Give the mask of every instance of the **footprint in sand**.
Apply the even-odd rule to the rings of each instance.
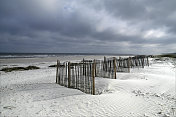
[[[13,110],[11,109],[15,108],[17,107],[10,106],[6,106],[2,108],[7,109]]]

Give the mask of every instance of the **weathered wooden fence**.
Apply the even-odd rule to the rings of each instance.
[[[73,88],[78,89],[86,93],[93,94],[95,94],[95,66],[94,62],[87,61],[83,61],[79,63],[77,63],[65,62],[61,64],[58,60],[57,62],[56,80],[56,84],[57,83],[61,85],[69,88]]]
[[[95,75],[96,77],[100,77],[116,79],[117,78],[116,73],[117,72],[124,72],[129,73],[131,68],[144,68],[144,66],[149,66],[149,64],[148,57],[146,56],[136,56],[134,57],[123,58],[119,57],[118,59],[114,57],[112,58],[108,58],[104,57],[104,60],[100,61],[101,60],[97,61],[96,60],[95,66],[96,64]]]
[[[104,60],[87,60],[83,59],[82,61],[78,63],[73,63],[69,62],[59,63],[61,62],[57,61],[56,80],[56,83],[69,88],[73,88],[78,89],[86,93],[95,95],[95,77],[100,77],[116,79],[117,78],[116,73],[119,72],[125,72],[129,73],[131,68],[144,68],[144,66],[149,66],[148,56],[136,56],[135,57],[123,58],[119,57],[118,59],[114,57],[112,58],[108,58],[104,57]]]

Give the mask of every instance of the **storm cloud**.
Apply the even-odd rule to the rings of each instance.
[[[110,53],[133,54],[156,54],[176,51],[176,0],[0,0],[0,52],[36,52],[73,53]]]

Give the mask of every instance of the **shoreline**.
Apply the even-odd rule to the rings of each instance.
[[[3,64],[18,63],[33,63],[42,62],[40,63],[45,62],[56,62],[57,60],[64,61],[73,61],[82,60],[83,58],[86,59],[93,59],[91,60],[96,59],[100,59],[100,60],[104,58],[105,55],[69,55],[65,56],[51,57],[46,57],[38,58],[40,57],[36,58],[38,57],[34,58],[14,58],[4,59],[0,58],[0,63]],[[118,56],[105,56],[108,57],[120,57]]]

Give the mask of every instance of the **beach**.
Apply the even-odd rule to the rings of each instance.
[[[47,57],[40,57],[12,58],[0,58],[0,69],[7,67],[15,67],[13,66],[25,67],[31,65],[40,67],[40,69],[23,71],[16,71],[8,72],[0,71],[0,95],[1,99],[0,108],[0,115],[3,116],[135,116],[133,117],[140,116],[156,117],[171,116],[175,116],[176,110],[174,111],[176,97],[175,96],[175,69],[172,60],[167,58],[159,60],[155,60],[155,58],[149,58],[150,65],[143,68],[135,68],[131,69],[130,73],[122,73],[116,72],[117,79],[111,79],[99,77],[95,77],[95,86],[96,92],[99,92],[98,95],[93,95],[84,93],[79,90],[75,89],[67,88],[55,83],[56,77],[56,68],[51,68],[47,66],[56,64],[56,60],[60,60],[61,62],[68,61],[80,61],[84,58],[93,60],[95,59],[99,60],[103,59],[104,55],[59,55],[61,56]],[[108,55],[107,58],[112,56]]]

